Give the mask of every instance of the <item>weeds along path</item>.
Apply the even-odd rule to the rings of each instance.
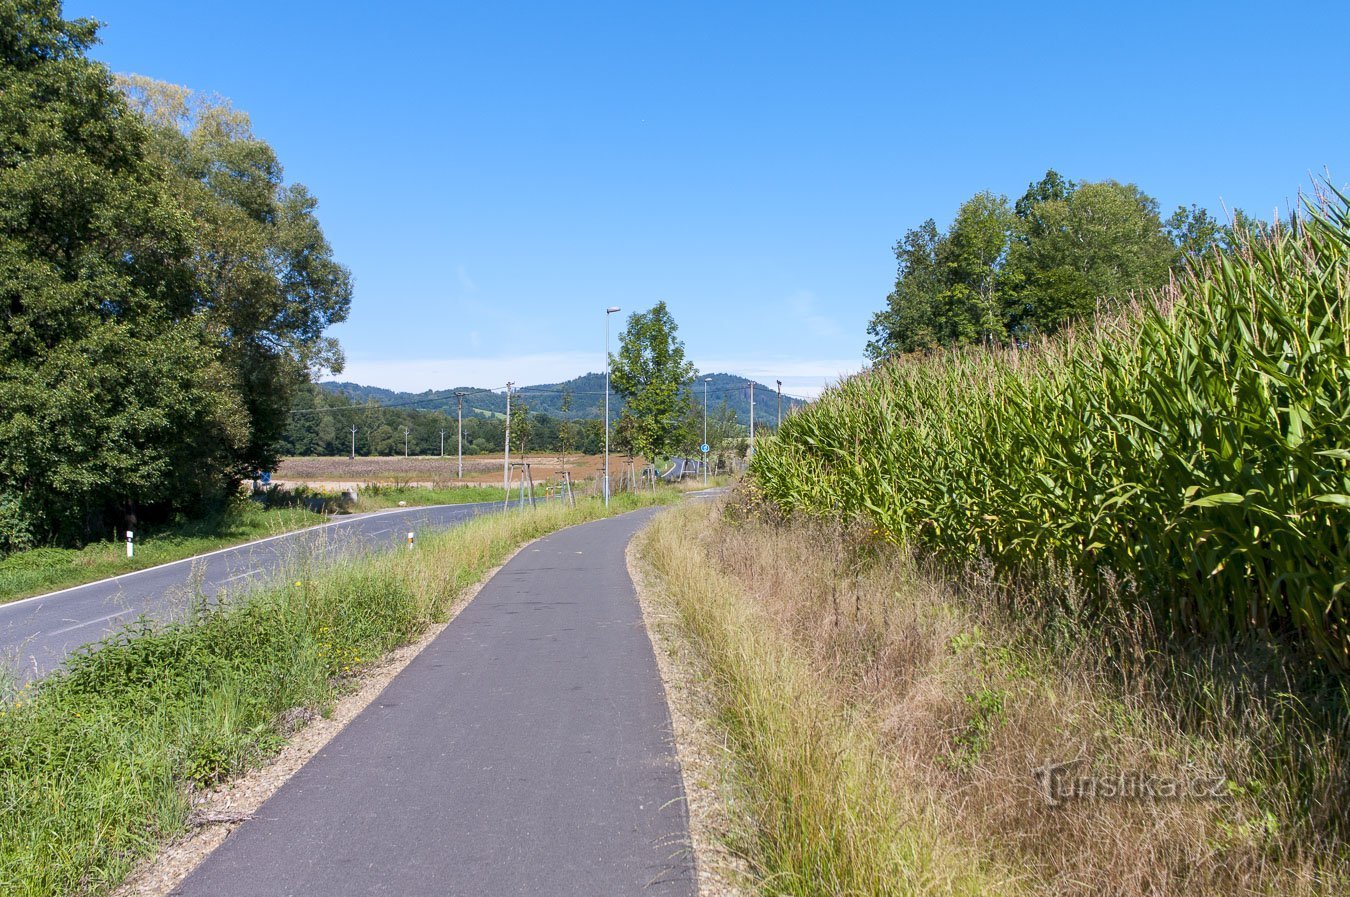
[[[654,511],[641,511],[565,529],[534,542],[510,561],[380,695],[189,876],[176,893],[184,895],[326,895],[359,893],[512,895],[620,894],[691,895],[695,888],[680,770],[674,753],[664,692],[624,558],[625,545]]]
[[[58,667],[72,652],[115,633],[142,616],[161,623],[186,610],[197,597],[215,598],[226,592],[237,593],[264,584],[284,573],[297,573],[340,559],[401,545],[409,531],[426,533],[451,527],[501,507],[500,502],[409,508],[363,515],[242,545],[0,606],[0,661],[7,662],[22,681],[39,678]]]

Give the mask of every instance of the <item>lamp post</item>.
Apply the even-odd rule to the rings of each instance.
[[[610,496],[609,435],[610,437],[609,416],[610,377],[609,324],[610,315],[621,310],[620,307],[607,307],[605,314],[605,353],[606,357],[605,424],[605,450],[603,484],[603,498],[605,507],[609,508]]]
[[[504,453],[504,490],[507,496],[506,500],[509,505],[509,463],[510,433],[511,391],[514,383],[509,381],[506,385],[506,407]]]
[[[776,429],[781,428],[782,406],[782,381],[780,379],[776,381],[777,385],[777,419],[775,431]]]
[[[458,452],[458,478],[462,480],[463,475],[462,464],[462,403],[465,392],[456,390],[455,394],[457,399],[457,430]]]
[[[713,378],[707,376],[704,380],[703,426],[703,445],[707,446],[707,418],[708,396],[708,385]],[[703,459],[704,486],[706,486],[708,481],[708,457],[705,451]]]

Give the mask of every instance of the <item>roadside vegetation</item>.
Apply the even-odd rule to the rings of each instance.
[[[930,816],[944,843],[973,852],[1035,894],[1341,894],[1350,891],[1350,620],[1346,604],[1350,551],[1350,200],[1330,189],[1286,226],[1231,234],[1236,243],[1198,259],[1163,292],[1050,340],[1009,349],[961,347],[900,355],[832,389],[763,442],[727,517],[686,525],[711,576],[725,576],[833,699],[832,727],[869,733],[914,818]],[[763,866],[768,892],[781,892],[780,840],[806,836],[778,830],[771,814],[751,801],[749,856]],[[804,743],[790,732],[780,744],[747,742],[748,789],[762,759]],[[696,634],[720,685],[719,657],[750,636]],[[729,706],[721,715],[734,743],[739,724]]]
[[[957,579],[876,538],[871,528],[768,515],[742,492],[727,503],[684,506],[660,518],[640,537],[639,556],[654,574],[655,598],[672,612],[706,696],[713,743],[726,747],[721,795],[731,819],[726,844],[749,863],[762,893],[790,895],[992,894],[1093,895],[1345,894],[1350,887],[1344,843],[1333,837],[1348,734],[1263,677],[1264,653],[1199,645],[1160,654],[1155,635],[1140,631],[1128,655],[1118,633],[1091,627],[1072,628],[1036,609],[1034,592],[1014,603],[978,568]],[[1112,796],[1147,778],[1159,796]],[[1167,795],[1170,784],[1203,793]]]
[[[364,666],[444,618],[461,593],[524,542],[568,525],[606,516],[601,503],[587,499],[572,510],[558,505],[480,518],[449,531],[423,538],[415,551],[384,553],[324,568],[292,570],[285,586],[259,591],[221,607],[196,606],[186,620],[159,628],[127,631],[73,657],[64,671],[19,690],[7,685],[0,706],[0,879],[0,891],[14,897],[107,893],[141,859],[184,828],[191,790],[221,782],[262,761],[279,749],[302,710],[321,711],[354,681]],[[674,499],[676,491],[663,489],[654,496],[615,495],[610,513]]]

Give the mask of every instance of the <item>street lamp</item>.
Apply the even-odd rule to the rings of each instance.
[[[606,384],[605,399],[605,450],[603,484],[603,496],[605,508],[609,508],[610,494],[609,439],[610,354],[609,349],[609,316],[622,310],[618,307],[608,307],[606,311],[605,326]]]
[[[707,417],[708,395],[708,385],[713,378],[707,376],[704,381],[703,433],[703,445],[707,447]],[[708,478],[708,456],[706,451],[703,452],[703,461],[704,485],[707,486]]]
[[[462,480],[463,476],[462,457],[462,405],[463,399],[466,393],[462,391],[456,391],[455,395],[457,399],[457,455],[458,459],[457,466],[457,477]]]

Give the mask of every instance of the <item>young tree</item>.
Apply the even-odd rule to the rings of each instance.
[[[676,449],[682,414],[686,406],[687,387],[694,377],[694,366],[685,360],[684,345],[676,336],[677,326],[664,302],[658,302],[650,311],[631,314],[621,336],[619,353],[611,357],[613,387],[625,400],[625,413],[634,419],[633,454],[650,458]]]
[[[558,434],[559,458],[562,469],[566,470],[567,456],[574,448],[574,426],[570,418],[572,403],[572,390],[564,389],[561,395],[560,404],[561,419],[558,425]]]

